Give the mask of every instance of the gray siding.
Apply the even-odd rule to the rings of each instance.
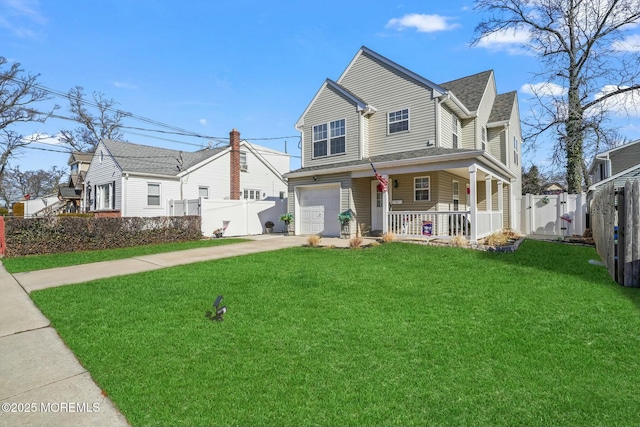
[[[450,109],[443,105],[442,105],[441,109],[440,118],[440,127],[439,146],[445,148],[453,148],[452,129],[452,113]]]
[[[610,153],[609,158],[611,161],[611,175],[615,175],[636,165],[640,165],[640,143],[637,143],[624,148],[624,146],[617,150]]]
[[[390,67],[363,53],[340,80],[339,83],[368,103],[376,108],[377,112],[369,118],[369,156],[426,148],[427,140],[435,140],[435,102],[432,97],[432,90],[413,80],[399,73]],[[402,133],[387,135],[387,113],[407,108],[410,110],[410,131]]]
[[[304,142],[305,147],[303,160],[305,167],[332,164],[359,159],[359,136],[360,132],[359,125],[359,115],[354,104],[348,99],[332,88],[327,86],[322,91],[316,100],[307,112],[304,118]],[[346,153],[344,154],[326,156],[313,159],[313,126],[341,119],[346,119]]]
[[[353,209],[355,213],[356,220],[356,224],[360,229],[361,234],[364,235],[369,234],[371,230],[371,184],[372,180],[369,178],[359,178],[352,180]]]

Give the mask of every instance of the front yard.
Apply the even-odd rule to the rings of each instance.
[[[615,425],[640,425],[638,384],[640,380],[640,291],[616,286],[603,267],[588,264],[588,259],[598,259],[594,249],[526,240],[515,253],[497,254],[453,248],[394,243],[358,250],[297,248],[219,260],[34,292],[31,296],[97,382],[133,425]],[[228,309],[223,322],[212,322],[203,315],[220,293]]]

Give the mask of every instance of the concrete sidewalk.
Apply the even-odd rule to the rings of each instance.
[[[196,262],[243,255],[305,245],[307,237],[274,235],[250,236],[252,241],[248,242],[137,257],[133,258],[16,274],[12,276],[0,264],[0,405],[0,426],[128,426],[127,421],[93,381],[90,375],[60,338],[47,319],[32,302],[27,294],[35,290],[115,276],[136,273]],[[350,242],[346,239],[325,238],[321,240],[323,246],[345,247]]]

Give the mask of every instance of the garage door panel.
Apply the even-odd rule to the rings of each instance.
[[[340,191],[339,187],[325,187],[323,188],[314,188],[302,189],[300,192],[300,218],[301,234],[321,234],[329,236],[338,236],[340,231],[337,216],[339,211],[340,197]]]

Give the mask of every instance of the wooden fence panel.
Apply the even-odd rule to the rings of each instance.
[[[5,251],[5,226],[4,217],[0,215],[0,255],[4,255]]]
[[[632,224],[627,223],[627,227],[632,230],[632,235],[631,239],[633,239],[632,248],[632,258],[629,270],[632,270],[632,275],[633,279],[630,286],[640,287],[640,181],[634,180],[632,187],[632,195],[628,199],[627,203],[632,204],[631,212]]]

